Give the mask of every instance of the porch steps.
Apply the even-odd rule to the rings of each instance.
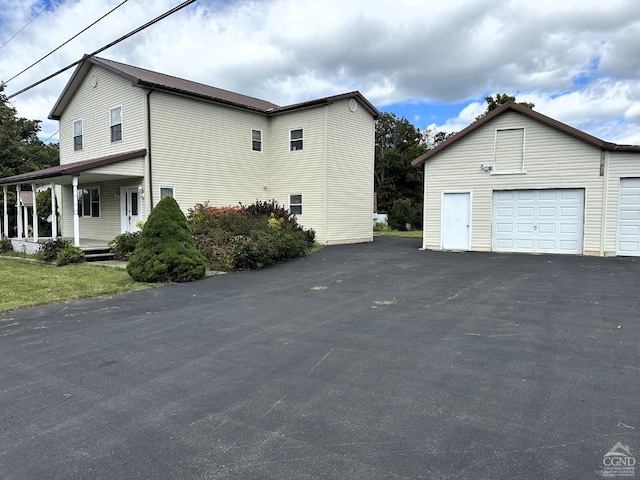
[[[95,246],[91,247],[81,247],[81,250],[84,252],[86,261],[88,262],[113,260],[114,257],[109,247],[100,247]]]

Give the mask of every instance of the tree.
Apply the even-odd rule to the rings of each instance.
[[[411,167],[411,161],[426,151],[426,147],[420,143],[422,139],[419,131],[404,117],[398,118],[395,114],[384,112],[379,119],[376,128],[376,143],[374,177],[378,211],[389,212],[395,200],[409,198],[415,203],[422,200],[422,170]]]
[[[38,137],[40,130],[40,121],[18,117],[16,109],[9,105],[8,99],[4,94],[4,85],[0,83],[0,178],[16,175],[57,165],[59,164],[59,149],[57,143],[47,144],[41,141]],[[9,222],[12,227],[16,225],[15,209],[9,209]],[[8,201],[9,205],[15,205],[16,201],[15,193],[10,191]],[[3,207],[3,199],[0,195],[0,211]]]
[[[4,94],[4,85],[0,84],[0,178],[24,173],[57,165],[59,161],[58,144],[46,144],[37,137],[40,130],[40,121],[17,117],[17,110],[10,106],[7,98]]]
[[[430,150],[436,147],[440,144],[452,137],[457,132],[451,132],[437,131],[433,129],[429,128],[425,128],[421,133],[421,142]]]
[[[412,166],[411,162],[417,157],[451,137],[454,133],[441,132],[431,129],[419,130],[404,117],[400,118],[394,114],[384,112],[379,119],[376,127],[375,176],[375,187],[378,211],[390,213],[395,202],[399,200],[411,200],[402,204],[404,209],[408,204],[414,211],[412,217],[416,220],[408,222],[419,228],[422,218],[423,188],[423,170]]]
[[[511,102],[516,102],[516,97],[505,94],[501,94],[497,93],[495,99],[491,96],[484,97],[487,104],[487,108],[484,113],[476,117],[476,121],[485,116],[492,111],[496,109],[500,106],[506,103]],[[517,103],[531,109],[535,108],[535,104],[528,102],[517,102]]]
[[[206,269],[205,259],[196,249],[192,233],[187,224],[186,218],[173,198],[167,197],[159,202],[151,212],[145,224],[138,242],[127,266],[127,271],[134,280],[142,282],[159,282],[172,281],[181,282],[192,281],[204,277]]]

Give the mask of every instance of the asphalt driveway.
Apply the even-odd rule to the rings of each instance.
[[[640,450],[640,259],[453,253],[419,251],[420,240],[377,238],[373,244],[329,247],[302,259],[261,271],[212,277],[194,283],[23,310],[0,316],[0,477],[4,479],[484,479],[600,479],[604,455],[620,442],[635,456]]]

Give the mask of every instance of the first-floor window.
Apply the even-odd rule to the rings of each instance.
[[[289,194],[289,213],[296,215],[302,215],[302,194]]]
[[[160,200],[161,200],[167,197],[175,198],[175,187],[171,186],[161,186],[160,189]]]
[[[100,191],[99,187],[87,187],[85,188],[78,188],[78,196],[77,200],[78,204],[78,215],[82,217],[100,217]]]

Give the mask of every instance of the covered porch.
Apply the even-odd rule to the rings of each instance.
[[[144,220],[145,168],[146,149],[132,151],[68,164],[0,179],[4,203],[0,231],[5,238],[10,238],[15,250],[30,253],[36,249],[40,241],[61,236],[70,239],[73,245],[80,247],[106,246],[107,242],[118,234],[127,231],[134,231],[139,228],[139,222]],[[51,188],[51,236],[44,238],[38,233],[37,196],[33,193],[43,188]],[[9,228],[9,192],[15,192],[15,220]]]

